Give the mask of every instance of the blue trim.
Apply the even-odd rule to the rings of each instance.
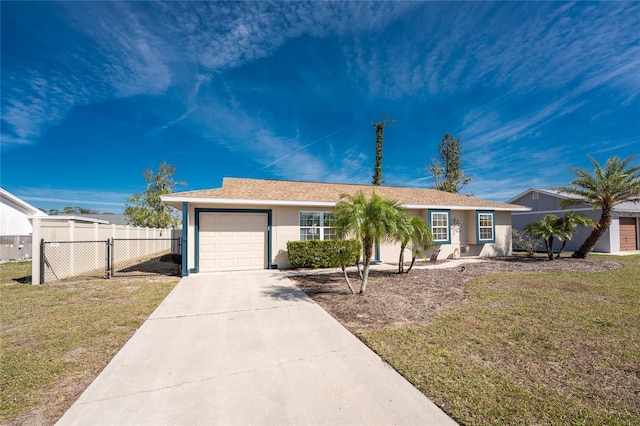
[[[213,208],[195,208],[195,235],[194,254],[195,268],[192,270],[196,273],[199,272],[199,237],[200,213],[213,213],[217,212],[224,213],[263,213],[267,214],[267,265],[266,269],[273,269],[272,260],[272,209],[235,209]]]
[[[428,223],[430,228],[433,234],[432,217],[432,213],[447,213],[448,217],[448,229],[447,233],[448,239],[446,240],[434,240],[434,245],[438,245],[449,244],[451,243],[451,218],[452,220],[451,210],[447,209],[428,209]]]
[[[182,206],[182,245],[181,249],[182,263],[182,276],[189,276],[188,261],[188,203],[183,201]]]
[[[476,212],[476,244],[482,244],[495,243],[495,234],[496,236],[495,227],[495,211],[484,211],[480,210]],[[480,214],[490,214],[492,217],[492,232],[493,238],[489,239],[481,240],[480,237]]]

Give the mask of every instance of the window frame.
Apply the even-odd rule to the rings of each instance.
[[[481,210],[476,212],[476,240],[478,244],[495,243],[496,238],[495,221],[495,211]],[[491,226],[481,226],[481,216],[491,216]],[[491,238],[481,238],[481,230],[491,228]]]
[[[452,216],[451,214],[451,210],[439,209],[429,209],[428,212],[428,219],[429,226],[433,235],[435,244],[451,244],[451,220]],[[434,214],[446,214],[447,218],[446,223],[447,221],[446,230],[447,234],[447,238],[440,240],[436,239],[436,233],[433,226],[434,218]],[[436,226],[440,229],[445,228],[442,226]]]
[[[321,211],[301,210],[298,215],[299,221],[298,220],[299,233],[299,240],[302,241],[316,240],[315,238],[303,238],[303,230],[308,229],[318,229],[318,236],[317,240],[323,240],[337,239],[337,235],[334,226],[328,226],[325,224],[327,217],[333,213],[330,211]],[[317,225],[314,224],[309,226],[302,224],[302,214],[315,214],[319,215],[318,221]],[[336,236],[333,238],[326,238],[327,230],[334,230],[333,234]]]

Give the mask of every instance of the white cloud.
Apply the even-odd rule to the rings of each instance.
[[[424,3],[413,15],[420,25],[408,26],[404,31],[394,34],[361,35],[366,43],[357,41],[345,47],[345,55],[351,59],[349,69],[357,80],[365,81],[370,95],[397,98],[408,95],[421,97],[458,92],[479,84],[499,90],[507,86],[521,93],[534,91],[563,89],[581,83],[595,88],[604,85],[617,90],[620,97],[635,98],[640,92],[640,55],[637,44],[637,29],[640,24],[640,4],[635,2],[597,3],[489,3],[479,2],[459,4]]]
[[[2,145],[36,142],[46,128],[62,121],[75,106],[121,97],[162,94],[173,84],[177,74],[185,73],[188,78],[199,75],[216,73],[269,55],[289,39],[305,33],[321,37],[332,34],[347,34],[381,28],[413,5],[386,3],[353,3],[253,2],[249,3],[189,2],[144,3],[134,2],[103,2],[81,3],[60,3],[72,30],[78,31],[83,43],[87,37],[94,42],[94,46],[79,45],[68,46],[48,58],[53,62],[37,76],[25,75],[23,69],[3,69],[4,91]],[[191,104],[175,122],[181,121],[192,112],[196,105]]]
[[[16,195],[32,204],[45,203],[54,203],[60,207],[69,206],[75,207],[90,206],[94,206],[117,207],[124,208],[127,198],[134,194],[126,194],[117,192],[98,190],[57,189],[49,188],[23,188],[16,192]]]

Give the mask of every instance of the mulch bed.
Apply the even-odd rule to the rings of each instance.
[[[614,270],[623,267],[618,263],[610,260],[564,258],[552,261],[539,257],[510,256],[512,257],[486,259],[484,262],[466,264],[462,267],[435,269],[414,269],[408,274],[397,274],[392,271],[371,271],[365,294],[351,295],[341,273],[296,276],[291,278],[297,286],[351,331],[366,329],[396,327],[406,325],[423,325],[433,322],[439,314],[464,302],[467,282],[473,277],[499,272],[548,271],[573,271],[580,272]],[[360,285],[360,279],[353,273],[349,277],[357,293]]]

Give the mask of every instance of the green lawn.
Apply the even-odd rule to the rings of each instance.
[[[424,393],[458,422],[469,425],[500,424],[543,424],[640,425],[640,255],[607,259],[624,263],[625,269],[595,273],[539,273],[495,274],[478,277],[469,284],[468,302],[440,317],[432,326],[359,332],[359,337]]]
[[[177,283],[178,277],[160,277],[131,280],[92,280],[40,285],[23,284],[14,280],[30,275],[31,262],[0,264],[1,297],[0,302],[1,345],[0,376],[0,421],[4,424],[19,424],[30,418],[48,424],[55,422],[77,398]]]

